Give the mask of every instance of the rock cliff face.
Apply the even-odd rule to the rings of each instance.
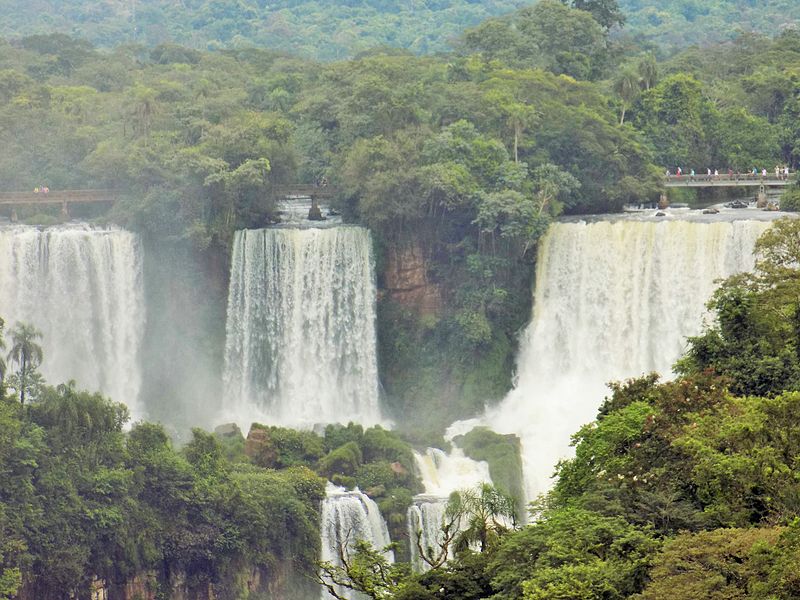
[[[443,306],[442,291],[439,285],[431,281],[428,274],[428,261],[424,250],[418,241],[407,241],[395,244],[388,249],[384,275],[384,286],[385,292],[392,300],[421,315],[437,315]]]
[[[255,595],[266,600],[280,600],[286,598],[294,598],[307,600],[318,597],[319,592],[317,586],[305,581],[297,582],[293,576],[290,564],[278,564],[268,571],[262,566],[244,565],[235,574],[232,579],[213,584],[208,582],[189,585],[186,576],[182,573],[173,573],[168,582],[160,582],[155,571],[143,572],[124,582],[112,583],[105,580],[96,578],[92,580],[86,596],[80,594],[76,597],[88,600],[156,600],[161,597],[171,600],[224,600],[236,597],[249,597]],[[60,600],[55,598],[43,598],[30,584],[23,587],[17,600]]]

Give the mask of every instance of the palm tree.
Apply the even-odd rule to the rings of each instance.
[[[513,500],[501,492],[492,485],[484,483],[472,489],[460,490],[451,494],[450,503],[460,504],[466,522],[456,542],[456,548],[462,550],[474,544],[478,545],[480,552],[484,552],[493,541],[497,539],[499,535],[516,526]]]
[[[613,84],[614,91],[616,92],[621,102],[620,125],[624,124],[625,117],[627,109],[633,104],[639,94],[639,79],[637,74],[630,69],[625,69],[620,74]]]
[[[652,53],[649,53],[642,58],[637,67],[640,78],[641,85],[646,91],[656,85],[658,78],[658,68],[656,60]]]
[[[21,404],[24,404],[26,387],[30,376],[43,361],[43,350],[34,340],[41,339],[42,335],[32,324],[18,323],[11,332],[12,340],[12,347],[8,355],[8,359],[13,361],[19,366],[18,377],[19,375],[20,398]]]

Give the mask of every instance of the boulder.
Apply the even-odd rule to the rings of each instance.
[[[312,204],[309,210],[308,216],[308,220],[313,221],[323,221],[327,218],[323,216],[320,208],[316,200],[317,199],[312,199]]]

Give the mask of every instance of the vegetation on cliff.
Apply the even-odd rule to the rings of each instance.
[[[143,573],[155,573],[153,583],[166,592],[176,575],[183,574],[190,591],[223,582],[235,593],[240,569],[260,569],[268,578],[284,572],[287,563],[310,580],[319,549],[319,504],[324,494],[324,480],[304,466],[270,471],[226,458],[219,438],[197,429],[184,449],[175,450],[161,425],[137,422],[125,433],[128,412],[125,406],[79,390],[71,383],[52,387],[40,385],[34,402],[22,406],[17,398],[2,394],[0,409],[0,598],[13,598],[20,589],[33,598],[85,597],[94,575],[118,586]]]

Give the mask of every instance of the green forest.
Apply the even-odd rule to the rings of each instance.
[[[290,0],[265,1],[243,0],[232,2],[197,0],[164,3],[153,0],[86,2],[78,0],[38,0],[34,2],[2,0],[0,10],[4,16],[0,35],[11,38],[58,32],[84,39],[99,47],[110,48],[132,42],[149,46],[172,43],[199,49],[239,48],[257,46],[322,60],[341,60],[380,46],[406,49],[418,55],[453,50],[463,30],[491,17],[506,15],[531,3],[524,0],[406,0],[401,2],[336,0],[326,2]],[[790,0],[755,2],[748,0],[621,0],[618,4],[604,0],[580,0],[574,3],[575,8],[598,7],[606,20],[616,11],[625,19],[612,18],[616,36],[667,54],[691,44],[706,44],[732,40],[743,32],[759,32],[774,35],[792,27],[800,15],[800,8]]]
[[[405,512],[420,489],[411,449],[438,444],[448,423],[476,414],[510,390],[520,331],[530,317],[532,276],[538,240],[557,217],[622,211],[623,206],[657,201],[666,169],[740,171],[800,163],[800,10],[793,2],[620,2],[614,0],[373,3],[143,2],[1,2],[0,83],[0,191],[114,189],[120,199],[110,211],[76,207],[73,217],[135,230],[152,252],[151,272],[182,274],[170,289],[150,284],[147,293],[168,317],[147,322],[143,394],[157,423],[130,423],[127,407],[67,382],[44,382],[36,369],[47,358],[33,329],[5,330],[0,370],[0,600],[86,598],[95,577],[121,587],[136,577],[160,599],[183,583],[200,599],[214,585],[218,599],[301,598],[317,594],[319,568],[375,600],[800,598],[800,541],[797,418],[800,397],[799,224],[781,220],[758,241],[756,272],[724,281],[709,305],[716,318],[676,364],[678,379],[662,383],[656,374],[614,384],[595,421],[574,434],[575,457],[560,464],[553,489],[528,507],[531,525],[518,527],[521,465],[513,443],[487,430],[475,430],[459,442],[469,457],[488,461],[496,486],[456,493],[447,514],[470,521],[470,528],[449,538],[454,561],[430,555],[431,571],[410,574]],[[218,380],[230,247],[235,230],[275,223],[277,186],[324,181],[337,191],[333,206],[347,221],[370,228],[377,253],[379,374],[395,431],[344,424],[313,433],[255,425],[257,445],[237,431],[193,429],[192,409],[222,393],[203,379],[189,393],[178,381],[184,363],[195,362]],[[319,509],[327,480],[349,488],[357,486],[377,502],[398,545],[395,565],[364,544],[346,569],[319,562]],[[393,256],[418,255],[435,300],[424,309],[396,299],[386,287]],[[20,221],[46,227],[62,220],[58,208],[15,210]],[[715,191],[676,190],[671,199],[701,206],[722,200]],[[252,568],[280,584],[275,592],[252,592]],[[194,354],[183,356],[167,339],[179,329]],[[800,208],[800,188],[785,192],[783,208]],[[177,355],[172,366],[157,359],[154,347]]]

